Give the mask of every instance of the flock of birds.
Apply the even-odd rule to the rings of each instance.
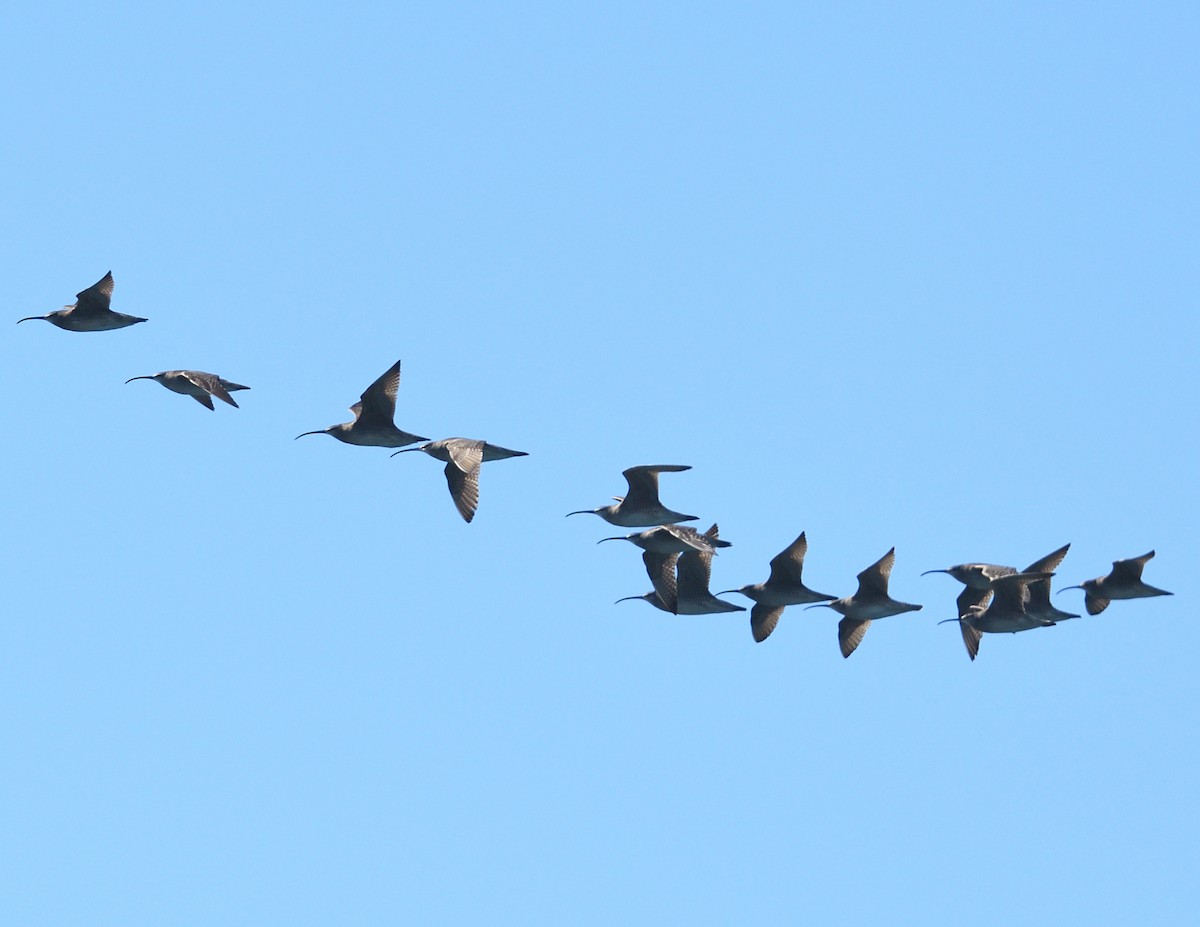
[[[717,596],[738,593],[754,601],[750,616],[753,640],[761,643],[773,632],[787,606],[828,607],[842,615],[837,632],[842,656],[847,657],[859,646],[873,620],[922,609],[921,605],[891,599],[887,588],[895,560],[895,547],[858,574],[858,591],[842,598],[809,589],[801,578],[808,540],[803,532],[771,561],[767,581],[710,593],[711,565],[718,548],[730,546],[714,523],[705,533],[680,523],[699,519],[663,506],[659,497],[659,474],[691,470],[687,465],[642,465],[623,471],[629,490],[609,505],[567,514],[594,514],[616,527],[649,529],[598,541],[625,540],[640,548],[653,590],[617,601],[642,600],[671,614],[696,615],[747,610]],[[1069,550],[1069,543],[1022,569],[990,563],[966,563],[923,573],[947,573],[965,586],[956,600],[958,622],[970,659],[975,660],[983,633],[1012,633],[1051,626],[1081,616],[1058,609],[1050,603],[1050,581]],[[479,503],[479,471],[483,462],[528,455],[480,440],[455,437],[435,441],[400,429],[393,423],[401,367],[399,360],[367,388],[350,408],[354,420],[298,435],[326,434],[351,445],[399,448],[393,455],[418,450],[445,463],[445,476],[455,507],[466,522],[472,522]],[[116,330],[148,320],[111,310],[112,272],[77,295],[77,302],[45,315],[22,318],[18,322],[41,319],[67,331],[90,332]],[[1155,552],[1113,562],[1111,573],[1065,589],[1082,589],[1087,614],[1098,615],[1113,601],[1173,594],[1143,582],[1142,571]],[[238,408],[231,393],[250,388],[214,374],[195,370],[171,370],[126,380],[150,379],[213,410],[212,396]]]
[[[405,450],[423,452],[445,463],[445,474],[455,507],[468,523],[474,518],[479,499],[479,470],[482,462],[520,456],[527,456],[526,452],[511,450],[479,440],[455,437],[434,441],[399,429],[394,423],[395,408],[400,379],[399,360],[362,393],[359,401],[350,406],[354,420],[299,435],[328,434],[342,442],[352,445],[395,448],[421,442],[421,446]],[[43,316],[26,317],[17,321],[45,320],[66,331],[89,332],[116,330],[148,320],[117,312],[110,309],[114,283],[111,271],[95,284],[77,294],[77,302]],[[154,380],[172,391],[190,396],[210,410],[214,410],[213,395],[237,409],[238,405],[230,393],[251,387],[231,382],[218,375],[196,370],[171,370],[130,378],[126,383],[141,379]]]
[[[567,514],[594,514],[619,527],[647,527],[645,531],[598,541],[626,540],[643,550],[644,564],[654,590],[617,601],[644,600],[663,611],[689,616],[746,610],[717,596],[736,592],[754,601],[750,617],[753,640],[761,643],[772,633],[787,606],[829,607],[843,616],[837,627],[842,657],[848,657],[860,644],[873,620],[919,610],[923,606],[892,599],[887,589],[895,560],[895,547],[857,575],[858,587],[854,594],[840,598],[813,590],[803,583],[803,566],[808,543],[804,532],[771,560],[768,580],[713,594],[709,589],[712,557],[730,542],[720,540],[716,523],[703,533],[679,523],[698,519],[665,507],[659,499],[659,474],[691,469],[684,465],[635,466],[624,471],[629,492],[611,505]],[[1050,602],[1050,579],[1069,551],[1069,543],[1020,571],[1013,567],[986,563],[966,563],[923,573],[947,573],[965,585],[956,602],[958,621],[970,659],[976,659],[982,633],[1011,633],[1049,626],[1080,616],[1057,609]],[[1087,613],[1097,615],[1114,600],[1173,594],[1142,582],[1143,567],[1156,554],[1152,551],[1139,557],[1116,561],[1110,574],[1069,587],[1084,590]]]

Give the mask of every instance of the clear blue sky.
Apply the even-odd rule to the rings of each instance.
[[[0,918],[19,925],[879,923],[1190,923],[1197,909],[1197,554],[1200,16],[1194,4],[643,4],[216,4],[27,4],[0,20],[4,273],[5,599],[0,646]],[[753,644],[746,614],[683,618],[615,600],[650,588],[634,548],[594,541],[615,532],[597,518],[562,516],[622,492],[621,469],[642,462],[693,465],[664,479],[663,498],[734,542],[714,563],[714,589],[766,579],[768,560],[805,529],[811,586],[849,595],[857,572],[896,545],[893,593],[925,610],[877,622],[850,660],[840,658],[832,612],[789,610],[768,642]],[[986,637],[973,665],[953,624],[955,582],[920,572],[972,559],[1022,565],[1069,541],[1059,586],[1106,573],[1112,560],[1158,549],[1145,577],[1177,595],[1128,603],[1046,631]],[[346,406],[398,357],[404,361],[397,423],[422,435],[481,437],[531,455],[484,465],[476,522],[458,518],[436,461],[294,435],[347,419]],[[112,268],[115,308],[151,321],[113,333],[75,334],[16,319],[58,308]],[[253,388],[214,412],[134,376],[182,366],[211,371]]]

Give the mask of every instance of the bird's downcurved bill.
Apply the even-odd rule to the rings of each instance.
[[[949,573],[948,570],[941,569],[932,570],[926,571],[920,574],[921,576],[928,575],[935,573]]]
[[[127,384],[135,380],[146,379],[154,379],[150,376],[138,376],[129,379],[124,382]]]
[[[1059,595],[1063,592],[1073,589],[1083,589],[1083,587],[1079,585],[1074,585],[1072,586],[1064,587],[1058,590]]]
[[[399,454],[407,452],[418,451],[422,448],[414,447],[412,448],[407,448],[400,450],[396,451],[388,456],[393,457]],[[418,440],[424,440],[423,438]]]
[[[294,440],[298,440],[299,437],[310,435],[323,434],[327,432],[324,430],[317,430],[304,433],[297,435]]]
[[[17,324],[20,324],[22,322],[32,320],[49,320],[44,316],[39,316],[37,317],[27,317],[17,320]]]
[[[595,514],[595,510],[580,510],[567,513],[565,517],[569,517],[576,514]]]
[[[823,607],[832,608],[832,606],[827,603],[816,603],[811,605],[806,606],[804,610],[811,610],[812,608]]]

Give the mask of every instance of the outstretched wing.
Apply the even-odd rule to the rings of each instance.
[[[445,468],[445,473],[451,495],[460,514],[468,523],[472,521],[478,505],[479,495],[478,481],[483,452],[483,442],[463,440],[448,443],[447,449],[450,459]]]
[[[871,619],[859,620],[844,617],[838,624],[838,635],[842,656],[847,659],[860,644],[871,623]]]
[[[784,610],[784,606],[771,606],[756,604],[751,611],[750,619],[753,638],[757,642],[763,642],[774,630]]]
[[[1122,582],[1135,583],[1141,580],[1143,569],[1146,563],[1156,555],[1153,550],[1139,557],[1122,560],[1114,561],[1110,578]]]
[[[629,468],[622,472],[628,484],[629,490],[623,501],[631,508],[638,509],[659,504],[658,475],[663,472],[679,472],[691,469],[689,465],[644,465]]]
[[[676,562],[679,555],[676,553],[664,554],[647,551],[643,553],[643,561],[654,588],[655,592],[668,611],[677,614],[678,604],[676,578]]]

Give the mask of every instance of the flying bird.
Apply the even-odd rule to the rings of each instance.
[[[839,645],[844,658],[848,658],[861,642],[872,620],[921,609],[921,605],[905,603],[892,599],[888,593],[888,584],[895,558],[894,546],[879,560],[858,574],[859,587],[854,595],[829,602],[812,605],[808,608],[829,607],[845,616],[838,624]]]
[[[399,360],[361,394],[360,401],[349,407],[355,418],[351,422],[336,424],[324,429],[299,434],[296,438],[314,434],[328,434],[346,444],[395,448],[430,439],[403,431],[394,424],[396,400],[400,379],[401,362]]]
[[[126,383],[142,379],[154,380],[170,390],[190,396],[210,410],[215,408],[211,397],[215,396],[237,409],[238,404],[229,393],[235,391],[246,390],[250,387],[231,382],[215,374],[192,370],[170,370],[147,376],[131,377]]]
[[[445,473],[450,493],[458,511],[465,521],[469,523],[473,520],[479,501],[479,470],[483,462],[521,456],[528,456],[527,452],[511,450],[479,440],[458,437],[429,442],[420,446],[395,452],[392,456],[407,452],[420,451],[446,463]]]
[[[697,516],[688,515],[673,511],[662,505],[659,499],[658,476],[664,472],[682,472],[692,468],[688,465],[642,465],[626,469],[623,473],[629,488],[627,496],[614,496],[615,504],[589,510],[582,510],[568,513],[568,517],[575,514],[596,514],[611,524],[621,527],[648,527],[697,520]]]
[[[148,319],[111,311],[110,306],[114,285],[111,270],[95,284],[77,294],[77,302],[43,316],[26,317],[18,320],[18,324],[23,321],[43,319],[64,330],[80,332],[107,331],[127,327]]]
[[[1075,588],[1085,591],[1085,606],[1089,615],[1096,615],[1104,611],[1113,599],[1128,599],[1168,595],[1174,593],[1145,584],[1141,578],[1146,563],[1156,555],[1154,550],[1141,556],[1113,562],[1113,568],[1108,575],[1086,581],[1078,586],[1064,587],[1060,592]]]
[[[806,587],[802,580],[803,561],[807,551],[806,535],[803,531],[793,542],[770,561],[770,575],[766,582],[748,585],[716,594],[739,593],[755,601],[750,617],[752,634],[756,642],[763,642],[774,630],[786,606],[831,601],[835,596],[817,592]]]

